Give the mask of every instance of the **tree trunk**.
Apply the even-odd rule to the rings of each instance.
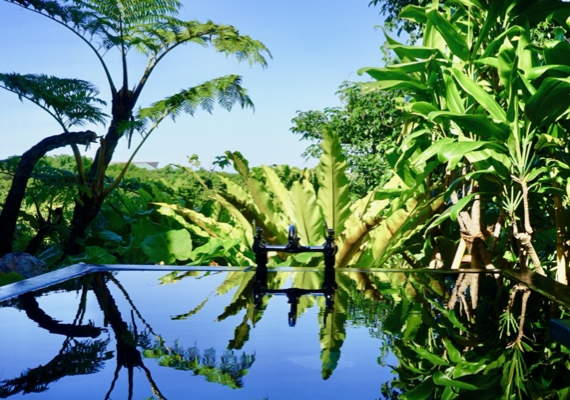
[[[78,254],[83,248],[82,242],[85,237],[88,226],[95,218],[99,212],[107,194],[104,193],[104,180],[106,170],[112,159],[115,150],[122,135],[122,125],[130,121],[132,114],[132,110],[136,102],[136,97],[129,91],[123,89],[113,95],[113,108],[112,112],[113,118],[106,135],[101,141],[101,145],[97,152],[93,163],[87,175],[87,182],[90,188],[90,192],[79,193],[79,200],[76,200],[75,207],[72,219],[70,235],[64,247],[65,253],[71,255]]]
[[[12,252],[13,241],[19,212],[25,193],[27,183],[38,160],[51,150],[73,144],[81,144],[86,145],[96,141],[97,135],[91,131],[84,131],[82,132],[70,132],[48,137],[44,139],[23,154],[18,164],[4,207],[0,216],[0,257],[11,252]]]

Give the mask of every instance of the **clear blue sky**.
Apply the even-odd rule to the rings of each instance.
[[[240,150],[252,165],[290,164],[301,167],[308,166],[300,155],[308,144],[289,131],[297,110],[312,110],[341,105],[334,92],[344,80],[365,80],[355,72],[363,66],[382,66],[382,55],[379,48],[384,39],[382,32],[374,27],[383,23],[378,8],[368,7],[368,0],[240,0],[213,0],[205,1],[183,0],[184,7],[179,17],[186,20],[211,21],[234,25],[242,33],[262,41],[273,53],[267,69],[242,63],[197,46],[185,46],[177,49],[164,59],[151,77],[139,104],[143,106],[186,88],[221,75],[238,74],[243,76],[243,83],[255,105],[255,110],[235,108],[230,113],[218,107],[210,114],[199,110],[194,117],[182,114],[176,122],[166,121],[149,139],[134,161],[159,161],[161,166],[171,163],[186,164],[187,156],[197,153],[204,167],[209,168],[211,161],[226,150]],[[109,100],[109,94],[100,65],[85,45],[66,29],[42,17],[0,0],[0,72],[38,73],[89,80],[99,87],[102,99]],[[21,154],[46,136],[61,133],[59,126],[44,112],[30,103],[21,103],[15,95],[2,90],[0,94],[0,159]],[[125,161],[131,155],[125,139],[116,150],[114,161]],[[131,77],[138,77],[144,65],[144,59],[135,56],[131,62]],[[119,72],[114,54],[107,54],[108,61],[116,77]],[[100,134],[106,133],[105,127],[90,127]],[[85,154],[93,157],[95,146]],[[65,152],[57,149],[54,154]]]

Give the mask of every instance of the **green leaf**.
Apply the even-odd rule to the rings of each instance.
[[[0,272],[0,286],[2,286],[10,284],[24,280],[24,278],[19,274],[12,271],[8,273]]]
[[[471,201],[476,195],[479,195],[479,193],[472,193],[462,198],[454,205],[453,206],[450,212],[450,218],[454,221],[456,221],[459,214]]]
[[[440,162],[445,162],[458,156],[461,156],[473,152],[482,148],[487,149],[491,148],[500,149],[506,152],[506,150],[501,146],[503,145],[496,142],[474,141],[465,140],[465,141],[456,142],[453,146],[448,145],[440,149],[438,155]]]
[[[540,135],[537,142],[534,146],[535,150],[539,150],[543,149],[547,147],[555,147],[564,146],[564,141],[560,139],[547,134],[540,134]]]
[[[445,338],[443,341],[447,351],[450,361],[456,364],[461,360],[461,354],[459,351],[453,344],[450,340]]]
[[[72,263],[78,263],[82,262],[88,264],[117,264],[118,262],[117,258],[106,250],[100,247],[96,246],[89,246],[85,248],[85,254],[70,258]]]
[[[396,80],[380,80],[382,81],[368,82],[363,84],[362,87],[363,92],[366,93],[376,90],[383,90],[387,89],[408,91],[415,92],[428,92],[429,88],[425,85],[414,81]]]
[[[412,5],[408,5],[403,8],[399,15],[400,18],[405,19],[411,20],[419,24],[426,24],[427,20],[425,8]]]
[[[515,49],[508,39],[505,39],[505,41],[499,50],[498,57],[498,71],[500,80],[503,85],[507,91],[507,93],[510,93],[512,88],[513,82],[513,75],[516,74],[516,69],[515,65],[516,57]]]
[[[412,103],[410,107],[411,111],[427,117],[431,112],[436,112],[437,108],[433,105],[431,103],[420,101],[421,102]]]
[[[497,102],[475,82],[468,77],[461,71],[455,68],[449,68],[449,70],[460,86],[468,93],[482,106],[488,111],[491,117],[502,122],[506,122],[506,116],[505,112]]]
[[[441,357],[436,355],[432,353],[428,350],[418,345],[415,345],[415,347],[412,347],[412,350],[422,357],[430,362],[435,365],[448,366],[449,366],[449,363]]]
[[[539,126],[543,125],[547,126],[555,122],[561,116],[568,111],[570,104],[570,79],[564,78],[546,78],[536,93],[530,97],[526,103],[525,109],[529,118],[534,124]]]
[[[447,118],[455,122],[456,124],[467,132],[470,132],[485,140],[492,140],[503,141],[507,139],[509,134],[509,128],[508,124],[500,122],[492,122],[487,116],[480,114],[473,114],[455,113],[444,111],[436,111],[429,115],[429,120],[436,120],[440,118]]]
[[[293,205],[293,218],[292,222],[296,225],[298,235],[302,244],[307,245],[311,243],[320,243],[324,241],[324,230],[323,228],[324,220],[317,204],[317,197],[312,186],[306,179],[301,182],[294,182],[290,192],[290,200]]]
[[[463,101],[460,95],[456,85],[454,81],[451,77],[449,73],[444,73],[443,77],[445,85],[445,89],[447,106],[452,113],[463,115],[465,112]]]
[[[421,400],[432,399],[435,389],[435,385],[431,376],[425,378],[422,382],[411,390],[408,391],[400,396],[400,399],[407,400]]]
[[[266,166],[262,166],[264,174],[267,184],[271,190],[272,193],[278,201],[279,208],[281,209],[288,219],[293,220],[293,210],[292,206],[290,202],[289,192],[274,170]]]
[[[240,174],[245,181],[247,181],[249,174],[249,169],[248,162],[243,156],[240,152],[234,152],[226,151],[225,153],[227,157],[233,161],[233,165],[235,170]]]
[[[451,23],[441,16],[437,9],[432,9],[427,11],[426,15],[429,20],[439,32],[445,40],[452,54],[464,61],[469,60],[469,50],[465,41],[455,29]]]
[[[436,371],[433,376],[434,383],[437,385],[469,390],[478,390],[478,387],[474,385],[457,380],[453,380],[446,375],[440,371]]]
[[[317,168],[320,186],[318,193],[318,203],[321,208],[324,219],[330,228],[334,229],[337,235],[341,233],[344,229],[344,222],[350,213],[349,207],[350,201],[348,188],[349,182],[345,173],[347,166],[346,162],[344,158],[338,135],[327,129],[323,133],[323,138],[322,145],[323,153]]]
[[[562,73],[566,75],[570,75],[570,66],[566,65],[560,65],[554,64],[556,65],[543,65],[529,69],[529,70],[525,71],[525,77],[530,80],[534,80],[538,78],[546,72],[550,71],[554,71]]]
[[[460,322],[456,315],[455,310],[454,311],[453,309],[449,311],[448,316],[449,319],[452,324],[456,327],[460,329],[460,331],[465,332],[465,333],[469,332],[467,328]]]
[[[183,261],[188,259],[192,250],[192,244],[189,232],[184,229],[179,230],[172,230],[162,233],[148,236],[142,243],[143,252],[149,257],[149,261],[155,263],[163,262],[166,264],[171,264],[178,260]]]
[[[565,41],[553,40],[546,43],[543,48],[543,53],[546,64],[555,65],[563,65],[570,66],[570,43]]]
[[[453,370],[453,378],[455,379],[467,376],[476,374],[482,371],[487,367],[486,360],[482,359],[475,362],[470,362],[463,360],[459,361]],[[488,382],[492,380],[487,377],[483,378]],[[478,385],[480,389],[484,389],[482,386]]]

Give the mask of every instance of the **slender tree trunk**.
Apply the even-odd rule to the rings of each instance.
[[[87,175],[87,183],[90,188],[89,192],[79,194],[79,199],[75,201],[75,206],[71,224],[70,235],[64,247],[65,253],[73,255],[79,253],[83,247],[81,243],[85,237],[89,225],[95,218],[98,214],[105,199],[104,184],[105,173],[112,159],[115,150],[122,135],[122,125],[127,123],[131,118],[136,99],[130,91],[123,89],[113,95],[112,121],[105,138],[101,140],[101,145],[97,152],[93,163]]]
[[[97,135],[91,131],[84,131],[82,132],[72,132],[64,133],[46,138],[41,141],[23,154],[18,164],[4,207],[0,216],[0,257],[12,251],[13,241],[19,212],[25,193],[27,183],[38,160],[51,150],[73,144],[81,144],[86,145],[96,141]]]
[[[567,284],[566,263],[566,250],[565,246],[566,241],[565,239],[566,235],[565,233],[566,227],[564,215],[564,210],[559,194],[554,194],[554,205],[556,229],[556,243],[557,265],[556,280],[563,284]]]

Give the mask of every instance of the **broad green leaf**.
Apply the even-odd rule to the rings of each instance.
[[[478,390],[478,387],[472,384],[466,383],[458,380],[454,380],[450,378],[446,375],[440,371],[436,371],[433,376],[434,383],[437,385],[469,390]]]
[[[24,280],[24,278],[19,274],[12,271],[8,273],[0,272],[0,286],[2,286],[10,284]]]
[[[546,43],[543,48],[543,53],[546,64],[553,65],[563,65],[570,66],[570,44],[565,40],[563,41],[553,40]]]
[[[418,166],[421,164],[425,163],[433,157],[438,154],[444,149],[453,146],[457,144],[456,140],[452,138],[444,138],[437,141],[419,155],[412,160],[414,166]]]
[[[171,264],[178,260],[183,261],[188,259],[192,250],[192,244],[189,232],[183,229],[181,230],[173,230],[158,234],[148,236],[142,243],[142,251],[148,256],[150,261],[156,263],[163,262],[166,264]]]
[[[266,166],[262,166],[266,181],[272,193],[279,202],[279,206],[286,216],[288,218],[292,220],[293,218],[292,205],[291,207],[289,193],[285,186],[273,169]]]
[[[484,52],[481,58],[489,57],[496,54],[501,46],[504,42],[505,38],[511,38],[515,35],[520,34],[522,28],[519,26],[512,26],[499,35],[486,47]],[[491,21],[491,24],[497,23],[495,21]],[[484,38],[481,39],[484,40]]]
[[[406,72],[402,71],[398,69],[394,66],[391,68],[387,68],[365,67],[359,69],[359,73],[366,73],[376,80],[383,81],[408,81],[415,82],[421,85],[421,82],[417,82],[413,77]]]
[[[503,148],[503,145],[496,142],[472,141],[465,140],[465,141],[456,142],[453,146],[446,146],[441,148],[438,154],[440,161],[444,162],[457,156],[465,155],[468,153],[473,152],[482,148],[487,149],[499,149],[506,153],[506,149]]]
[[[242,177],[246,182],[249,175],[249,169],[248,162],[243,156],[240,152],[234,152],[226,151],[225,153],[227,157],[233,161],[233,165],[235,169]]]
[[[515,48],[507,38],[501,47],[500,47],[498,55],[498,71],[500,80],[508,94],[511,92],[513,83],[514,74],[516,74],[516,66],[515,68],[516,57]]]
[[[473,114],[455,113],[444,111],[438,111],[430,114],[429,118],[436,121],[440,117],[448,118],[456,123],[460,127],[466,131],[472,133],[485,140],[495,140],[502,141],[506,140],[509,134],[509,127],[507,124],[500,122],[499,123],[491,121],[487,116],[480,114]]]
[[[98,232],[97,231],[97,236],[98,236],[102,239],[111,242],[117,242],[117,243],[122,241],[122,237],[114,232],[105,229]]]
[[[381,90],[390,89],[395,90],[397,89],[405,91],[418,92],[428,92],[429,88],[424,84],[412,81],[394,80],[382,80],[380,81],[363,83],[362,88],[363,92],[365,93],[376,90]]]
[[[561,116],[568,111],[570,104],[570,79],[564,78],[546,78],[536,93],[527,101],[525,110],[530,120],[536,125],[549,125],[553,123]]]
[[[323,134],[322,148],[323,152],[317,170],[319,178],[320,187],[318,193],[318,203],[320,207],[325,221],[330,228],[334,229],[337,235],[341,233],[344,229],[344,223],[350,212],[350,201],[348,187],[349,181],[345,174],[347,165],[343,155],[338,136],[327,128]]]
[[[468,77],[461,71],[455,68],[450,68],[449,70],[460,86],[476,100],[479,104],[485,108],[494,119],[504,122],[506,122],[506,116],[505,112],[497,102],[475,82]]]
[[[487,360],[483,359],[481,360],[473,361],[471,362],[463,360],[459,361],[453,370],[453,378],[455,379],[467,376],[476,374],[484,370],[487,366]],[[487,377],[483,377],[489,382],[492,380]],[[481,389],[485,388],[480,385],[476,385]]]
[[[448,366],[449,366],[449,363],[441,357],[437,355],[432,353],[428,350],[418,345],[413,346],[415,347],[411,347],[411,349],[423,358],[435,365]]]
[[[444,84],[445,82],[446,100],[447,106],[452,113],[460,114],[464,114],[465,110],[463,100],[460,95],[456,85],[454,81],[448,73],[443,73]]]
[[[453,309],[449,311],[448,316],[448,317],[450,321],[455,327],[459,328],[461,332],[467,333],[469,332],[465,326],[461,323],[457,317],[454,309]]]
[[[412,5],[408,5],[403,8],[399,15],[400,18],[414,21],[419,24],[426,24],[427,20],[425,8]]]
[[[117,258],[106,250],[100,247],[96,246],[89,246],[85,248],[85,253],[77,257],[70,257],[71,263],[80,263],[82,262],[86,264],[117,264],[118,262]]]
[[[456,364],[460,361],[461,357],[461,353],[460,352],[453,344],[449,339],[444,338],[443,341],[448,353],[449,359],[451,362]]]
[[[386,68],[391,69],[396,69],[403,72],[407,73],[424,72],[426,69],[428,61],[423,60],[421,61],[417,61],[406,63],[391,64],[386,66]]]
[[[432,112],[438,111],[437,110],[437,108],[433,105],[431,103],[420,101],[421,102],[416,102],[411,104],[410,106],[410,110],[415,113],[422,115],[426,117]]]
[[[566,65],[553,64],[548,64],[546,65],[538,66],[525,71],[525,77],[530,80],[534,80],[538,78],[546,72],[550,71],[554,71],[562,73],[566,75],[570,75],[570,66]]]
[[[438,57],[443,59],[444,57],[440,50],[436,48],[420,47],[401,45],[390,45],[389,48],[399,55],[401,54],[410,59],[415,60],[428,59],[432,57],[438,58]]]
[[[293,205],[293,218],[292,222],[295,224],[301,243],[305,245],[324,242],[324,220],[317,203],[317,197],[312,186],[306,179],[301,182],[294,182],[291,188],[290,195],[290,201]]]
[[[450,212],[450,218],[454,221],[456,221],[459,214],[471,201],[475,196],[479,194],[480,193],[472,193],[462,198],[454,205],[453,206]]]
[[[476,64],[481,65],[485,65],[498,69],[499,65],[499,59],[495,57],[485,57],[487,58],[482,58],[475,61],[473,62]]]
[[[425,378],[422,382],[411,390],[408,391],[400,396],[400,399],[407,400],[423,400],[432,399],[435,389],[435,385],[431,376]]]
[[[543,149],[547,147],[557,147],[562,146],[564,145],[564,141],[547,134],[541,134],[538,139],[537,143],[534,145],[535,150],[539,150]]]
[[[466,62],[469,58],[469,50],[465,41],[449,21],[448,21],[439,13],[437,9],[432,9],[426,12],[427,17],[445,40],[452,54]]]
[[[279,236],[279,240],[285,241],[285,231],[287,222],[283,223],[280,219],[281,215],[280,213],[276,213],[270,192],[268,190],[267,186],[257,179],[253,177],[249,177],[246,182],[249,189],[249,192],[252,197],[254,203],[259,211],[261,216],[265,219],[265,223],[269,225],[271,223],[281,234]]]

